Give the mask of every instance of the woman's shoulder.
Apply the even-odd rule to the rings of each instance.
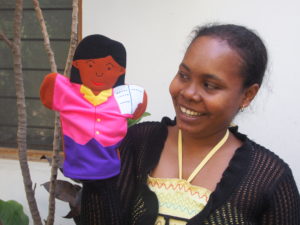
[[[287,173],[291,173],[291,171],[289,165],[279,156],[276,153],[253,140],[248,137],[248,136],[237,131],[237,128],[234,128],[233,131],[234,135],[239,138],[243,142],[242,149],[246,151],[243,152],[248,152],[249,156],[248,154],[249,166],[250,166],[252,171],[258,173],[263,174],[266,176],[275,177],[279,177]]]

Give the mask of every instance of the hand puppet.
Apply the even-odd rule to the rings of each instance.
[[[59,112],[62,128],[63,142],[65,157],[63,169],[65,176],[75,179],[88,180],[100,180],[113,177],[119,174],[120,168],[120,161],[118,151],[119,146],[126,134],[127,130],[127,119],[137,119],[144,113],[147,103],[147,96],[143,88],[135,85],[124,85],[126,62],[126,51],[123,45],[119,42],[101,35],[95,34],[86,37],[79,43],[74,54],[71,72],[70,79],[57,73],[52,73],[47,75],[42,83],[40,91],[40,97],[43,104],[50,109]]]

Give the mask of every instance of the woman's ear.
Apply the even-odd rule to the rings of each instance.
[[[241,104],[240,108],[245,108],[249,105],[256,95],[260,87],[259,84],[256,83],[252,85],[244,90],[244,97],[242,102],[242,106]]]

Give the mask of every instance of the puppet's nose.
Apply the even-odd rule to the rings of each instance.
[[[102,77],[103,76],[103,72],[102,72],[97,73],[96,71],[96,76],[98,77]]]

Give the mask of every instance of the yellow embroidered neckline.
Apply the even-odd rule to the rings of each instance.
[[[211,191],[203,187],[193,185],[183,179],[173,178],[160,178],[152,177],[148,175],[148,181],[147,179],[148,186],[156,195],[158,199],[159,207],[159,213],[161,214],[179,217],[185,219],[190,219],[198,213],[203,210],[207,203],[211,193]],[[181,221],[176,219],[176,224],[186,224]],[[157,222],[164,220],[160,215],[157,219]],[[174,222],[169,224],[175,224]]]
[[[102,91],[97,95],[94,95],[94,94],[91,89],[90,89],[83,85],[81,85],[80,92],[80,93],[84,94],[84,98],[88,101],[95,106],[98,105],[99,105],[107,101],[108,97],[110,97],[112,94],[112,88]]]

